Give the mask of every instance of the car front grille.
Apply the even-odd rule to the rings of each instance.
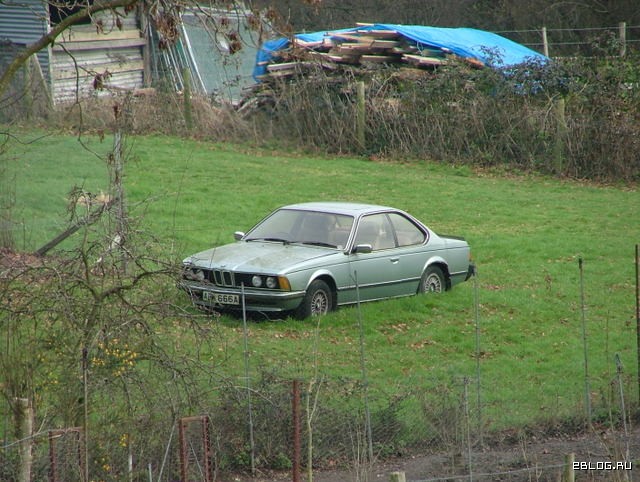
[[[204,270],[206,279],[211,282],[218,286],[232,287],[236,286],[233,272],[222,270]]]
[[[232,287],[239,288],[243,285],[255,289],[252,284],[252,280],[253,274],[245,273],[237,273],[225,270],[214,270],[191,267],[186,269],[185,270],[183,275],[184,279],[205,281],[214,285],[221,287]],[[269,289],[264,286],[258,289]]]

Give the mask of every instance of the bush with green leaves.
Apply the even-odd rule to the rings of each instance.
[[[640,69],[635,52],[625,57],[552,60],[546,63],[534,62],[497,69],[476,69],[461,61],[455,61],[434,71],[400,68],[396,66],[372,67],[347,67],[328,73],[318,68],[293,79],[272,81],[268,89],[272,102],[253,118],[256,131],[262,133],[261,138],[274,138],[280,142],[337,153],[358,153],[378,157],[413,159],[433,159],[478,167],[496,167],[531,171],[565,177],[610,181],[634,182],[640,178],[640,161],[638,157],[640,138]],[[363,80],[366,86],[366,144],[363,150],[356,139],[356,95],[355,82]]]

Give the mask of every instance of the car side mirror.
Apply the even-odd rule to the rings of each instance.
[[[364,254],[371,253],[372,251],[372,245],[370,244],[358,244],[352,249],[352,253],[357,254]]]
[[[245,233],[240,231],[236,231],[235,233],[234,231],[234,239],[238,241],[240,241],[245,235]]]

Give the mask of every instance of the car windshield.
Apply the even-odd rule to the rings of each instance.
[[[246,241],[253,241],[262,240],[289,243],[297,243],[343,249],[346,245],[353,223],[353,216],[313,211],[289,209],[280,209],[268,217],[250,231],[245,238]]]

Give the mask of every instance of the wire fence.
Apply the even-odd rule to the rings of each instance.
[[[497,31],[496,33],[552,57],[612,55],[625,55],[628,48],[637,48],[640,43],[640,25],[630,25],[625,22],[621,22],[617,25],[608,27],[548,28],[515,30],[509,31]]]
[[[248,376],[220,382],[203,405],[166,411],[160,420],[147,420],[140,413],[131,425],[97,414],[87,438],[84,427],[54,425],[45,414],[36,414],[29,433],[12,434],[14,414],[9,400],[0,409],[5,424],[0,445],[0,481],[47,480],[51,481],[118,480],[172,481],[177,480],[225,480],[222,474],[231,471],[258,472],[264,469],[290,470],[296,464],[295,453],[300,454],[302,470],[343,467],[351,470],[353,480],[366,480],[372,463],[419,451],[442,453],[442,461],[434,470],[439,475],[418,480],[511,480],[551,478],[566,467],[565,463],[531,463],[523,455],[495,472],[485,469],[490,465],[481,459],[486,448],[505,441],[517,445],[531,436],[526,430],[511,437],[493,422],[512,410],[528,411],[543,421],[543,433],[570,432],[585,428],[585,412],[598,414],[599,431],[607,431],[609,426],[622,430],[622,435],[602,435],[597,441],[600,460],[628,462],[638,460],[640,449],[630,442],[630,375],[623,372],[618,355],[608,374],[586,378],[580,363],[570,360],[562,373],[539,375],[539,387],[522,386],[523,376],[509,386],[498,373],[480,373],[480,361],[491,355],[479,347],[477,327],[474,351],[477,371],[451,368],[449,379],[435,379],[427,375],[404,377],[391,387],[368,383],[376,377],[345,378],[319,373],[313,377],[298,377],[300,404],[293,410],[293,378],[290,373],[254,368]],[[524,390],[531,395],[525,404],[509,394]],[[626,36],[629,43],[639,41],[633,36]],[[421,342],[416,340],[412,348],[418,349]],[[531,356],[524,346],[522,356]],[[640,27],[626,27],[635,33]]]
[[[454,480],[523,480],[533,476],[535,480],[553,480],[567,466],[563,459],[571,448],[569,444],[561,449],[550,447],[546,457],[529,451],[528,446],[538,433],[493,431],[488,421],[494,400],[481,407],[488,420],[480,420],[471,378],[455,377],[446,383],[426,378],[413,378],[389,390],[364,386],[361,380],[330,378],[326,376],[310,379],[295,380],[268,372],[252,378],[250,389],[239,379],[217,392],[204,414],[181,414],[161,431],[154,431],[150,434],[131,432],[118,435],[105,425],[92,427],[90,446],[85,446],[83,428],[77,427],[43,430],[26,439],[5,438],[0,447],[0,481],[48,480],[52,482],[84,481],[88,471],[90,480],[207,481],[228,480],[225,474],[235,471],[249,475],[263,474],[263,470],[291,471],[294,466],[305,472],[309,470],[340,469],[347,471],[351,480],[368,480],[377,462],[414,454],[438,454],[419,481]],[[592,446],[583,448],[581,459],[629,463],[640,458],[640,443],[618,425],[619,431],[611,432],[599,422],[597,432],[607,432]],[[512,447],[509,457],[494,458],[489,447]],[[497,408],[502,411],[515,408],[508,400],[502,400]],[[554,434],[569,427],[561,426],[546,431]],[[578,407],[581,394],[579,389],[574,398]]]
[[[252,339],[245,323],[235,331],[244,339],[245,372],[232,377],[211,376],[202,386],[189,387],[189,400],[182,405],[146,391],[140,395],[151,400],[146,406],[136,397],[134,383],[127,388],[127,404],[115,409],[110,390],[85,390],[93,399],[84,425],[55,426],[49,413],[38,413],[29,399],[6,400],[0,407],[1,437],[0,444],[0,481],[48,480],[52,482],[97,480],[200,481],[225,480],[230,471],[257,475],[264,470],[312,470],[341,468],[350,472],[350,480],[368,480],[376,463],[412,454],[438,454],[418,480],[518,480],[522,477],[548,480],[568,465],[561,460],[573,447],[561,443],[549,448],[544,457],[531,451],[531,441],[539,437],[565,438],[577,434],[591,433],[594,441],[581,447],[578,460],[599,463],[630,464],[640,459],[640,437],[633,433],[633,414],[636,410],[633,373],[626,373],[623,362],[630,363],[631,341],[627,338],[613,342],[608,325],[600,325],[599,339],[605,343],[604,352],[590,354],[591,373],[586,373],[588,353],[581,350],[584,337],[585,302],[579,308],[584,326],[567,327],[567,338],[575,337],[562,371],[530,373],[531,363],[518,364],[517,358],[538,356],[528,350],[526,340],[517,337],[519,348],[507,376],[490,362],[492,346],[480,335],[478,276],[473,277],[475,320],[452,325],[453,346],[468,353],[473,362],[451,367],[446,375],[431,376],[427,365],[397,376],[394,383],[379,383],[375,371],[381,370],[374,353],[365,354],[364,315],[359,306],[344,313],[353,320],[344,336],[351,348],[348,360],[343,360],[351,376],[341,377],[315,366],[302,368],[306,361],[290,368],[251,366]],[[310,361],[322,356],[320,342],[337,343],[332,339],[324,340],[320,324],[309,331]],[[411,350],[440,350],[427,340],[409,340]],[[510,456],[496,458],[488,449],[509,446]],[[87,411],[87,405],[70,390],[70,404]],[[394,324],[387,328],[402,335],[410,328],[404,324]],[[594,361],[601,358],[608,360],[599,373],[593,371]],[[129,361],[128,352],[115,343],[112,350]],[[71,419],[84,419],[72,406]],[[532,421],[530,426],[521,426],[524,419]],[[596,318],[598,310],[593,309],[589,317]],[[422,359],[412,353],[413,363]],[[177,396],[168,390],[164,397]],[[98,384],[105,382],[95,375]]]

